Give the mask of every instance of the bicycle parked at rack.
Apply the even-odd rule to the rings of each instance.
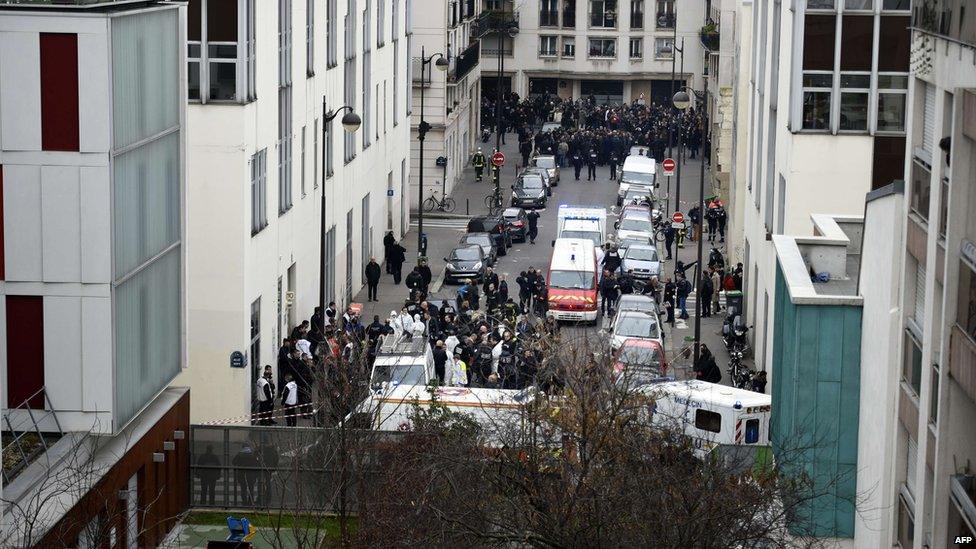
[[[493,193],[485,197],[484,202],[490,216],[499,213],[503,209],[500,189],[496,187]]]
[[[454,199],[448,196],[443,197],[443,199],[438,199],[436,190],[431,195],[426,198],[424,202],[424,211],[431,212],[436,209],[446,213],[450,213],[454,211],[456,207],[456,204]]]

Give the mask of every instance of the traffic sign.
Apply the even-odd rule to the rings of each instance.
[[[505,162],[505,155],[501,151],[497,151],[492,155],[491,160],[492,164],[497,167],[503,166]]]
[[[674,174],[676,167],[676,162],[671,158],[666,158],[661,162],[663,172],[665,176],[670,176]]]
[[[681,211],[676,211],[672,216],[672,222],[676,224],[682,224],[684,221],[684,215]]]

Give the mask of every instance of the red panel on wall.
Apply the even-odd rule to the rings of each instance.
[[[48,151],[79,151],[79,104],[77,35],[62,33],[40,33],[40,66],[42,149]]]
[[[43,299],[39,296],[26,296],[6,295],[7,376],[7,406],[12,407],[21,404],[44,386],[44,344]],[[43,394],[30,401],[31,408],[40,409],[44,407]]]

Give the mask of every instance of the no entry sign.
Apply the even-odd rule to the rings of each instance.
[[[676,167],[676,162],[671,158],[666,158],[661,162],[663,172],[665,176],[670,176],[674,174]]]
[[[684,223],[684,215],[681,211],[677,211],[673,213],[672,218],[673,223],[677,224],[681,224]]]
[[[505,162],[505,156],[502,152],[498,151],[492,155],[491,160],[492,164],[497,167],[503,166]]]

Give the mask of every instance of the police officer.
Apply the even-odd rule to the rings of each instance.
[[[481,182],[483,178],[483,171],[486,164],[486,158],[482,151],[483,150],[479,147],[477,151],[473,156],[472,163],[475,169],[477,182]]]
[[[538,235],[538,220],[540,216],[536,210],[532,209],[527,215],[528,225],[528,236],[531,244],[535,244],[535,240]]]
[[[493,347],[486,338],[476,347],[474,354],[474,366],[470,371],[473,376],[474,382],[468,385],[482,387],[487,385],[489,377],[492,375],[492,351]]]
[[[274,387],[271,381],[272,377],[270,371],[266,371],[263,376],[258,379],[256,387],[257,392],[259,425],[270,425],[275,423],[272,418],[274,406]]]
[[[591,181],[597,179],[596,172],[596,168],[598,159],[598,155],[595,149],[591,148],[588,154],[587,161],[588,177],[587,181]]]
[[[610,175],[609,179],[614,181],[617,177],[617,171],[618,157],[616,152],[612,151],[609,157]]]
[[[581,155],[578,150],[575,150],[572,157],[572,161],[574,169],[575,179],[577,181],[579,181],[582,168],[584,163]]]

